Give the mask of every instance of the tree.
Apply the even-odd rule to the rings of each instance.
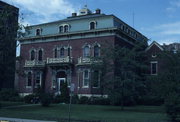
[[[124,109],[123,105],[132,105],[136,104],[138,98],[141,92],[139,89],[140,87],[144,86],[143,81],[145,79],[144,76],[146,65],[144,48],[145,50],[145,44],[143,43],[137,43],[133,45],[135,46],[129,47],[124,47],[118,46],[106,48],[103,59],[104,64],[103,68],[107,68],[103,70],[106,71],[104,75],[105,78],[104,85],[108,91],[109,96],[112,104],[117,105],[121,105],[122,110]]]
[[[162,73],[161,71],[157,77],[157,82],[159,87],[155,90],[158,90],[160,95],[162,96],[165,102],[166,111],[169,116],[173,122],[179,122],[180,120],[180,52],[175,53],[168,51],[166,51],[162,53],[161,57],[162,59],[163,57],[166,68],[165,67]]]
[[[14,84],[15,65],[16,51],[16,38],[18,26],[18,9],[14,7],[0,1],[0,5],[2,9],[0,11],[0,75],[0,90],[3,86],[3,88],[13,88]],[[4,70],[5,69],[7,70]]]

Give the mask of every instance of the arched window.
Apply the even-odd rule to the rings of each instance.
[[[63,31],[63,26],[60,26],[59,28],[59,32],[62,33]]]
[[[57,47],[54,51],[54,57],[57,58]]]
[[[30,56],[31,60],[35,60],[35,51],[33,49],[31,52],[31,58]]]
[[[100,55],[100,48],[97,44],[95,47],[94,45],[94,57],[99,57]]]
[[[61,48],[60,51],[60,57],[63,57],[64,55],[64,48]]]
[[[95,29],[96,25],[96,23],[94,22],[90,22],[90,30],[91,30]]]
[[[89,57],[90,55],[90,47],[89,46],[85,46],[83,50],[83,57]]]
[[[68,32],[69,27],[67,26],[69,25],[65,25],[64,28],[64,32]]]
[[[42,61],[42,52],[43,54],[42,50],[39,50],[38,55],[38,60],[41,61]]]
[[[28,72],[27,81],[27,86],[31,86],[32,84],[32,73],[30,72]]]
[[[41,29],[36,29],[36,36],[39,36],[41,33]]]

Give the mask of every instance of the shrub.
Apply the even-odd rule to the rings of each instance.
[[[40,95],[41,106],[42,105],[44,107],[48,107],[50,105],[52,98],[50,94],[48,93],[44,93]]]
[[[110,99],[109,98],[97,97],[91,97],[89,101],[89,104],[98,105],[110,105]]]
[[[176,94],[172,93],[174,94],[170,94],[166,99],[165,104],[166,112],[171,120],[173,122],[179,122],[180,120],[180,96],[175,93]]]
[[[85,96],[81,96],[83,97],[80,97],[79,102],[79,104],[88,104],[89,98]]]
[[[21,99],[17,91],[16,91],[12,89],[2,89],[0,92],[0,99],[3,101],[13,101],[14,102],[21,101]]]
[[[78,95],[74,95],[73,94],[71,103],[74,104],[78,104],[79,103],[79,99]]]
[[[29,94],[31,95],[26,95],[24,98],[24,102],[29,104],[33,103],[33,100],[35,96],[34,94]]]

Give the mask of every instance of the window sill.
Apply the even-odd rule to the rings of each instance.
[[[89,86],[84,86],[81,88],[89,88]]]

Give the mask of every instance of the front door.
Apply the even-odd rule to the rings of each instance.
[[[58,93],[60,96],[61,92],[61,84],[65,82],[66,82],[66,78],[57,78],[57,84],[58,86],[57,87]]]

